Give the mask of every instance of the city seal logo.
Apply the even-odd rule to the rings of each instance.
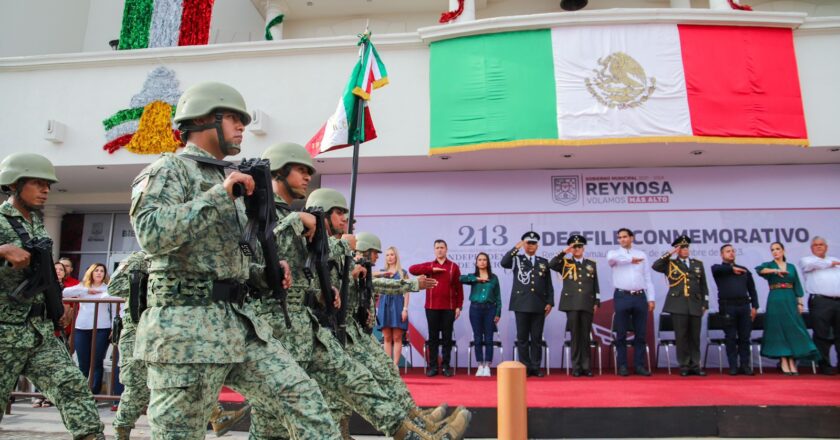
[[[554,202],[567,206],[576,203],[580,197],[580,191],[579,187],[580,180],[578,176],[552,176],[552,196]]]
[[[627,54],[622,52],[616,52],[606,57],[598,59],[598,64],[602,67],[592,70],[595,74],[594,78],[586,78],[585,83],[588,91],[598,102],[610,108],[626,109],[640,106],[656,91],[656,77],[647,77],[643,68],[637,61]]]

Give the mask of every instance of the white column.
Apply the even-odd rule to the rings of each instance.
[[[63,215],[68,212],[64,209],[59,207],[47,205],[43,210],[44,216],[44,225],[47,232],[53,241],[53,258],[56,259],[59,257],[60,242],[61,236],[61,224]]]
[[[690,0],[670,0],[671,9],[672,8],[687,8],[685,9],[691,8]]]
[[[464,9],[461,15],[450,23],[458,23],[471,21],[475,21],[475,0],[464,0]],[[452,11],[458,9],[458,0],[449,0],[449,10]]]
[[[266,20],[266,27],[272,19],[281,14],[286,14],[285,8],[280,3],[280,1],[275,0],[268,3],[265,16]],[[283,40],[283,29],[284,23],[281,23],[272,27],[269,31],[274,40]]]

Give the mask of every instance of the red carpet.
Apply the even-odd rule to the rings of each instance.
[[[716,370],[710,370],[705,378],[668,375],[664,370],[648,378],[635,376],[620,378],[611,374],[589,378],[572,378],[557,370],[549,377],[527,379],[527,399],[529,407],[584,408],[641,407],[720,406],[840,406],[840,376],[813,375],[809,372],[797,377],[789,377],[774,372],[752,377],[720,375]],[[450,404],[471,407],[496,407],[497,385],[495,378],[480,378],[465,375],[466,370],[459,370],[459,374],[452,378],[426,378],[421,369],[413,369],[404,378],[419,406],[432,406],[444,401]],[[226,402],[242,402],[242,396],[224,387],[219,400]]]
[[[808,374],[791,377],[772,372],[752,377],[720,375],[715,369],[706,377],[682,377],[662,371],[651,377],[634,376],[623,378],[610,374],[588,378],[577,378],[555,373],[544,378],[529,378],[527,382],[527,401],[529,407],[583,408],[639,407],[720,406],[840,406],[840,376],[831,377]],[[497,387],[495,378],[477,378],[460,374],[452,378],[426,378],[420,369],[404,377],[419,406],[431,406],[445,400],[451,405],[463,405],[469,407],[496,407]]]

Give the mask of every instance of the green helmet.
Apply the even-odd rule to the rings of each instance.
[[[5,191],[7,186],[16,182],[21,178],[28,178],[43,179],[54,183],[58,182],[53,164],[45,157],[41,155],[32,153],[14,153],[4,158],[0,164],[0,185]]]
[[[349,211],[349,209],[345,197],[335,189],[327,188],[319,188],[310,194],[306,202],[306,208],[312,208],[310,207],[321,208],[324,212],[328,212],[333,208],[339,208],[345,211]]]
[[[248,125],[251,121],[251,117],[248,111],[243,97],[237,90],[226,84],[215,82],[203,82],[188,88],[181,96],[177,105],[174,120],[177,124],[207,115],[218,109],[224,109],[239,113],[244,125]]]
[[[381,242],[379,238],[372,233],[366,232],[360,232],[355,235],[356,239],[356,251],[363,252],[370,250],[381,252]]]
[[[271,171],[276,171],[288,164],[298,164],[306,166],[309,170],[309,174],[315,174],[315,168],[311,157],[307,150],[302,146],[298,144],[289,142],[285,142],[272,145],[264,151],[261,157],[270,161],[270,167]]]

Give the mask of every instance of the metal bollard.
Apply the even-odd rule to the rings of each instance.
[[[497,405],[498,421],[498,428],[497,437],[501,440],[527,440],[527,413],[526,390],[526,367],[522,363],[514,361],[507,361],[498,365],[497,369],[498,387],[498,401]]]

